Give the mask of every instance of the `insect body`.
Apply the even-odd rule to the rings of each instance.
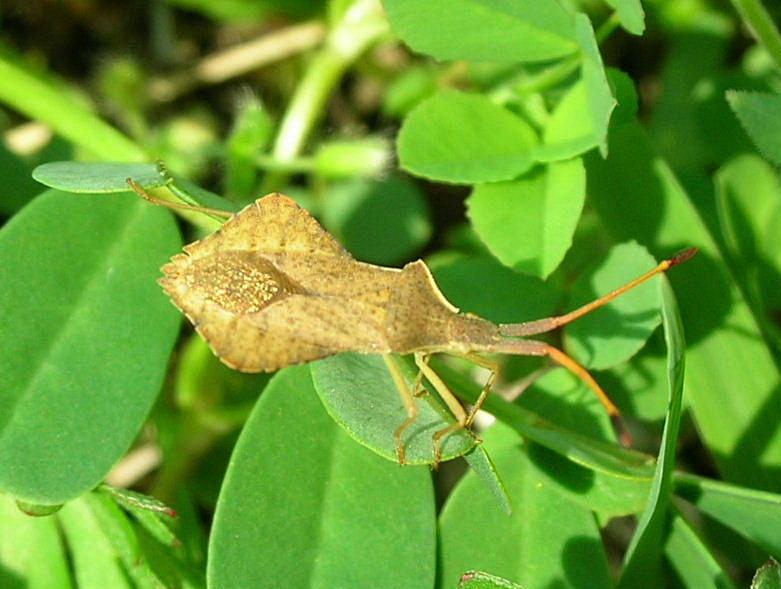
[[[471,314],[462,313],[448,302],[437,287],[427,266],[420,259],[399,269],[381,267],[357,261],[303,209],[285,195],[271,193],[231,217],[219,230],[202,240],[188,245],[164,267],[160,284],[224,363],[243,372],[266,372],[348,351],[384,355],[409,416],[393,434],[400,463],[404,463],[403,431],[416,420],[417,411],[413,395],[389,354],[413,354],[419,371],[415,389],[421,388],[424,377],[435,387],[456,418],[455,424],[434,434],[435,464],[440,460],[440,440],[450,432],[470,425],[496,377],[496,365],[479,354],[490,353],[548,356],[578,375],[599,397],[611,416],[618,417],[617,409],[587,371],[560,350],[544,342],[521,338],[552,330],[600,306],[629,289],[693,255],[693,249],[664,262],[629,284],[568,314],[520,324],[498,325]],[[457,354],[491,370],[491,375],[469,414],[427,363],[431,353]],[[132,188],[150,200],[140,187],[129,181]]]

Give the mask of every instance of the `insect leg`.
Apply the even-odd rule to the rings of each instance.
[[[477,413],[480,409],[499,375],[499,364],[487,358],[471,353],[465,354],[450,354],[461,357],[477,365],[490,371],[489,375],[478,398],[470,410],[466,420],[465,426],[470,427],[474,421]]]
[[[400,465],[405,464],[405,448],[402,439],[403,432],[411,425],[415,422],[418,416],[418,410],[411,392],[404,377],[392,356],[384,353],[383,358],[388,368],[390,374],[396,386],[406,410],[408,418],[394,431],[394,439],[397,456]],[[419,372],[415,387],[422,387],[422,373]]]
[[[576,361],[558,348],[544,342],[533,340],[505,340],[501,345],[497,347],[497,351],[510,354],[533,356],[547,356],[580,378],[596,395],[608,414],[619,433],[622,444],[626,446],[631,445],[631,437],[622,420],[618,409],[605,392],[587,370]]]
[[[415,356],[415,361],[422,375],[430,382],[456,419],[456,422],[441,430],[435,432],[432,438],[434,446],[434,459],[433,468],[436,469],[441,461],[441,442],[443,438],[453,432],[466,427],[468,418],[468,415],[459,401],[439,376],[428,364],[428,356],[423,354],[417,353]]]

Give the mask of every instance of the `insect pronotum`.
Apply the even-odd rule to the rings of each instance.
[[[442,438],[458,429],[469,428],[497,377],[498,365],[480,354],[494,353],[548,357],[577,375],[597,396],[613,420],[619,424],[619,411],[588,371],[562,351],[548,343],[526,338],[556,329],[600,307],[625,292],[695,255],[696,248],[685,250],[623,286],[567,314],[516,324],[496,324],[470,313],[462,313],[444,298],[425,263],[419,259],[399,269],[382,267],[357,261],[307,212],[288,197],[275,192],[259,199],[235,214],[155,199],[129,178],[130,188],[149,201],[173,208],[187,208],[229,217],[220,230],[187,246],[163,267],[160,283],[175,305],[185,314],[222,362],[243,372],[266,372],[348,351],[383,355],[408,415],[394,432],[394,441],[399,463],[405,463],[405,448],[401,435],[418,418],[414,397],[424,378],[434,387],[455,418],[455,423],[433,434],[434,464],[440,462]],[[428,364],[431,354],[459,355],[491,371],[477,401],[468,412]],[[412,354],[419,371],[413,392],[389,354]]]

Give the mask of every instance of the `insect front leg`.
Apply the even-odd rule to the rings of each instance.
[[[489,370],[490,373],[477,400],[473,405],[467,417],[465,427],[470,427],[490,392],[499,374],[500,369],[499,364],[487,358],[482,357],[471,353],[466,354],[454,354],[463,358],[476,365]]]
[[[414,399],[419,389],[423,389],[422,382],[423,375],[420,371],[416,378],[414,389],[415,392],[411,392],[404,377],[392,356],[384,353],[383,358],[388,368],[390,374],[396,386],[406,410],[408,418],[394,431],[394,439],[397,456],[400,466],[405,464],[406,453],[404,444],[402,440],[403,432],[417,420],[418,414],[418,409],[415,403]]]

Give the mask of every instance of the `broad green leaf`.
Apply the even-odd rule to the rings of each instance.
[[[464,455],[465,460],[490,491],[501,508],[508,516],[512,514],[511,500],[505,485],[493,462],[482,444],[478,444],[472,451]]]
[[[561,296],[554,286],[535,277],[514,272],[501,264],[495,258],[488,256],[467,256],[459,254],[431,258],[430,267],[438,285],[449,301],[464,311],[473,313],[497,323],[513,323],[542,318],[553,313]]]
[[[44,185],[66,192],[83,193],[106,193],[125,192],[130,190],[126,179],[132,179],[141,186],[148,189],[163,186],[169,181],[156,164],[105,162],[81,162],[65,161],[48,163],[38,166],[33,172],[33,178]]]
[[[781,567],[777,561],[771,557],[756,573],[752,580],[751,589],[781,589]]]
[[[68,159],[72,157],[71,145],[60,138],[55,137],[43,148],[34,154],[26,155],[21,155],[11,151],[4,144],[0,144],[0,177],[4,179],[0,191],[0,213],[10,216],[21,208],[41,192],[41,185],[31,177],[32,170],[38,165],[46,161]]]
[[[602,308],[592,312],[565,327],[565,344],[568,351],[583,365],[599,370],[612,367],[629,359],[641,349],[661,321],[659,310],[658,277],[654,277],[647,283],[641,285],[612,301]],[[608,255],[594,271],[580,277],[574,286],[568,309],[575,309],[621,286],[656,267],[656,262],[646,249],[633,241],[614,246]]]
[[[662,311],[667,352],[669,403],[656,470],[649,500],[637,526],[624,559],[625,564],[618,587],[636,587],[643,584],[643,580],[658,578],[660,573],[660,563],[665,529],[670,517],[668,511],[673,485],[673,472],[681,417],[685,362],[685,345],[682,325],[675,297],[667,279],[661,281]]]
[[[731,581],[703,541],[692,527],[681,514],[676,512],[672,518],[664,548],[666,558],[685,587],[695,589],[736,589]]]
[[[760,488],[778,489],[781,484],[781,406],[778,402],[779,372],[748,308],[726,270],[713,240],[687,195],[665,162],[655,155],[639,125],[632,123],[611,132],[611,151],[607,161],[592,155],[587,160],[590,201],[610,235],[619,240],[636,239],[647,246],[654,255],[661,258],[687,247],[698,246],[700,254],[684,265],[670,270],[670,279],[677,293],[688,341],[686,391],[701,435],[726,479]]]
[[[552,162],[575,157],[599,145],[601,141],[590,112],[588,89],[584,81],[580,80],[570,87],[556,106],[550,118],[546,123],[542,136],[542,143],[535,151],[535,158],[541,162]]]
[[[573,53],[576,49],[573,15],[557,0],[431,0],[422,3],[417,0],[383,0],[393,30],[415,51],[428,54],[440,60],[461,59],[475,61],[516,62],[549,60]]]
[[[398,176],[382,181],[358,180],[332,185],[328,190],[322,216],[323,225],[335,235],[342,245],[359,260],[378,264],[391,265],[403,263],[420,250],[431,237],[432,229],[426,204],[422,194],[416,186]]]
[[[591,23],[587,16],[579,13],[576,17],[576,32],[579,45],[582,53],[581,76],[585,86],[589,117],[590,117],[594,135],[603,156],[607,155],[607,135],[611,115],[617,103],[611,89]]]
[[[132,589],[133,587],[114,548],[105,534],[88,503],[83,497],[68,503],[57,516],[67,541],[74,573],[79,589],[103,589],[107,588]]]
[[[449,497],[440,517],[440,557],[439,586],[454,587],[466,570],[484,570],[529,587],[563,586],[575,580],[584,588],[612,587],[610,575],[598,528],[591,512],[571,502],[555,491],[529,459],[520,439],[511,431],[516,440],[512,446],[501,442],[495,451],[487,434],[485,442],[506,482],[512,500],[513,514],[510,518],[492,502],[485,499],[485,492],[474,473],[468,473],[458,484]]]
[[[509,180],[529,170],[533,164],[533,149],[537,142],[536,134],[529,124],[519,117],[481,95],[462,93],[450,90],[441,92],[420,103],[405,119],[397,139],[397,150],[402,168],[415,175],[438,181],[465,184]]]
[[[179,316],[156,285],[160,267],[180,246],[178,232],[170,214],[133,196],[99,197],[86,196],[75,197],[52,191],[41,195],[7,223],[0,233],[0,343],[0,388],[4,393],[0,398],[0,488],[24,500],[44,504],[62,503],[96,486],[135,438],[160,389],[179,324]]]
[[[641,0],[605,0],[609,5],[616,9],[618,17],[622,27],[629,32],[635,35],[642,35],[645,29],[645,15],[642,7]]]
[[[408,419],[402,400],[382,356],[345,353],[312,363],[312,376],[316,390],[329,414],[353,439],[382,456],[394,462],[398,461],[393,432]],[[414,399],[419,411],[418,419],[406,429],[402,437],[406,452],[406,462],[412,465],[433,463],[434,455],[432,435],[456,421],[430,394]],[[449,435],[442,440],[442,459],[447,460],[464,454],[474,446],[476,440],[464,430]],[[415,371],[396,358],[392,358],[403,372],[410,390],[414,390]]]
[[[308,366],[285,369],[276,375],[260,399],[235,448],[217,506],[209,551],[208,580],[210,589],[263,586],[310,589],[341,587],[431,588],[434,578],[435,554],[434,498],[428,468],[400,467],[367,451],[342,432],[325,413],[311,382]],[[366,407],[366,420],[372,417],[372,407]]]
[[[462,576],[459,582],[458,589],[523,589],[522,586],[497,576],[487,573],[479,571],[467,571]]]
[[[46,75],[36,72],[18,56],[6,48],[0,48],[0,78],[3,82],[0,86],[0,101],[28,116],[46,123],[58,134],[79,146],[94,157],[124,161],[137,161],[145,159],[144,151],[125,136],[99,118],[63,84]]]
[[[682,474],[675,479],[675,493],[691,502],[703,513],[729,527],[767,551],[776,554],[781,554],[781,539],[778,532],[781,527],[781,495],[728,484],[723,482]]]
[[[68,562],[58,530],[56,516],[42,517],[32,517],[20,512],[11,496],[0,495],[0,587],[11,589],[69,589],[73,587],[68,568]]]
[[[473,191],[467,202],[469,216],[476,231],[492,253],[504,264],[516,270],[545,279],[560,263],[572,243],[572,238],[583,208],[586,183],[585,170],[580,159],[549,164],[513,181],[478,185]]]
[[[743,126],[746,132],[757,148],[764,156],[778,165],[781,164],[781,94],[737,91],[728,91],[726,96],[727,100]]]

